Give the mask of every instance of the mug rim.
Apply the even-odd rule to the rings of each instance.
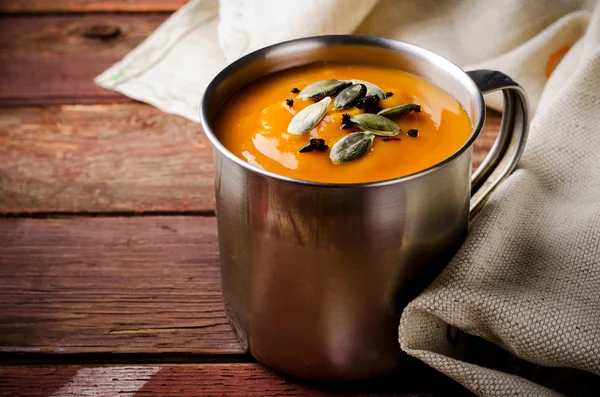
[[[271,178],[285,182],[328,188],[361,188],[387,186],[419,178],[434,172],[446,166],[472,146],[482,130],[485,120],[485,106],[482,93],[470,76],[461,68],[453,62],[443,56],[419,46],[396,40],[374,36],[349,34],[345,35],[328,35],[314,36],[284,41],[256,50],[241,57],[224,68],[213,78],[206,88],[201,101],[200,108],[201,123],[205,134],[215,149],[230,160],[249,171]],[[453,75],[462,75],[463,79],[456,79],[460,81],[466,80],[467,84],[478,93],[477,98],[473,98],[477,104],[476,119],[472,124],[472,130],[470,136],[462,146],[451,155],[442,161],[420,171],[404,176],[378,181],[354,183],[319,182],[293,178],[262,169],[251,164],[238,157],[223,145],[211,129],[207,117],[210,96],[214,93],[218,85],[228,76],[262,58],[268,53],[288,46],[313,42],[328,45],[358,44],[388,49],[425,57],[433,63],[436,67],[445,69]]]

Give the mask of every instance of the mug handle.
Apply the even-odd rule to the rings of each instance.
[[[489,70],[476,70],[466,72],[478,87],[482,94],[502,90],[504,101],[504,110],[498,135],[490,151],[482,163],[472,176],[470,214],[471,220],[479,212],[491,193],[515,168],[523,152],[527,138],[529,126],[528,103],[526,95],[522,87],[505,74],[497,71]]]

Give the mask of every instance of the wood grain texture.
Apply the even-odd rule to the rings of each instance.
[[[164,14],[146,14],[138,15],[105,14],[99,15],[27,16],[0,16],[0,105],[9,105],[13,106],[28,104],[40,105],[52,103],[95,103],[132,102],[128,98],[118,93],[100,88],[94,84],[93,79],[106,69],[121,59],[158,27],[169,16]],[[113,32],[113,34],[97,35],[98,30]]]
[[[82,12],[144,12],[175,11],[189,0],[2,0],[0,3],[0,12],[15,13],[38,13],[61,12],[77,13]]]
[[[47,397],[52,395],[63,397],[79,397],[93,391],[93,395],[101,396],[158,397],[217,396],[246,397],[305,396],[310,397],[393,396],[397,397],[420,396],[458,396],[471,395],[463,388],[422,364],[414,368],[406,368],[386,378],[375,381],[352,384],[341,384],[335,385],[313,384],[292,380],[273,372],[258,364],[201,364],[203,365],[139,366],[127,366],[85,367],[81,368],[63,367],[0,368],[0,395],[8,397]]]
[[[475,142],[473,148],[473,170],[475,170],[482,162],[492,147],[498,134],[502,115],[500,113],[493,110],[487,110],[486,121],[483,130],[478,138]]]
[[[213,169],[211,148],[199,125],[179,117],[165,114],[150,106],[139,104],[122,105],[97,105],[93,106],[69,105],[38,108],[0,108],[0,212],[9,213],[37,212],[190,211],[214,211]]]
[[[59,212],[92,212],[197,211],[214,211],[213,171],[211,147],[200,126],[179,117],[165,114],[150,106],[139,104],[118,104],[89,106],[75,105],[17,108],[0,108],[0,207],[0,213]],[[479,164],[493,143],[499,123],[499,116],[491,112],[483,134],[475,143],[474,164]]]
[[[112,218],[0,219],[0,346],[0,352],[74,353],[82,352],[135,353],[175,352],[229,354],[243,353],[225,316],[221,295],[215,217],[116,217]]]

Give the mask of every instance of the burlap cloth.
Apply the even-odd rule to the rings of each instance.
[[[469,237],[458,254],[440,276],[403,311],[398,337],[402,349],[456,380],[481,396],[550,395],[558,392],[575,395],[600,395],[600,351],[600,6],[594,1],[523,0],[481,1],[306,0],[302,2],[211,0],[195,0],[186,5],[126,58],[97,78],[98,84],[152,104],[166,111],[198,121],[198,107],[203,88],[226,63],[252,50],[282,40],[310,35],[353,32],[389,37],[421,45],[449,58],[468,69],[483,68],[502,70],[526,87],[534,112],[528,145],[518,169],[502,184],[472,223]]]

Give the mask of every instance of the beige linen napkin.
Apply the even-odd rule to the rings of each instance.
[[[163,110],[198,121],[200,100],[204,87],[225,64],[250,51],[286,39],[319,34],[360,33],[394,38],[420,45],[444,55],[467,69],[484,68],[501,70],[520,82],[528,92],[534,111],[530,139],[520,166],[500,187],[471,225],[470,235],[461,250],[436,281],[405,309],[398,332],[401,348],[483,396],[526,395],[551,395],[557,391],[575,395],[595,384],[600,395],[600,361],[600,5],[590,0],[509,0],[490,2],[467,0],[340,0],[292,2],[274,1],[194,0],[181,9],[134,51],[96,79],[98,84],[155,105]],[[554,372],[551,367],[572,368]],[[492,98],[492,106],[501,106]]]
[[[532,122],[529,142],[519,168],[499,189],[472,224],[469,238],[451,263],[432,285],[408,306],[402,316],[399,333],[401,346],[407,352],[457,380],[480,395],[489,396],[522,395],[546,395],[552,392],[519,377],[485,367],[493,362],[472,349],[490,350],[482,342],[465,336],[471,334],[499,345],[509,352],[530,362],[549,367],[568,367],[600,374],[600,7],[596,7],[586,35],[580,38],[558,66],[542,95],[541,104]],[[569,373],[570,379],[557,379],[564,373],[548,371],[532,375],[525,369],[525,376],[567,394],[600,395],[600,382],[580,373]],[[462,343],[449,335],[448,324],[465,332]],[[514,373],[527,366],[513,360]],[[591,383],[597,387],[592,394]]]

